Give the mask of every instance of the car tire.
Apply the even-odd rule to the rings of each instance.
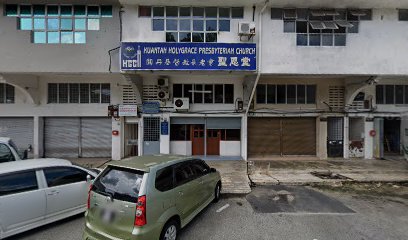
[[[214,190],[214,198],[213,202],[215,203],[219,201],[221,194],[221,186],[220,182],[218,182]]]
[[[160,240],[177,240],[178,238],[179,227],[179,223],[175,220],[171,220],[167,222],[163,228],[163,229],[160,236]]]

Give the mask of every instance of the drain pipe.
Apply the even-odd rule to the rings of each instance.
[[[266,0],[259,14],[259,45],[258,52],[259,52],[258,56],[258,60],[257,75],[254,86],[251,93],[247,108],[245,114],[246,115],[247,115],[252,101],[255,93],[258,82],[260,78],[262,67],[262,16],[269,2],[269,0]]]

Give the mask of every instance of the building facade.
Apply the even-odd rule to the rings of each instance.
[[[11,136],[20,148],[32,147],[31,157],[110,157],[116,160],[131,156],[162,153],[200,156],[207,159],[275,159],[380,158],[399,155],[404,152],[405,124],[404,115],[408,108],[408,69],[404,60],[408,47],[405,43],[408,27],[408,4],[397,0],[385,1],[308,1],[291,0],[202,2],[184,0],[173,3],[157,0],[148,1],[106,0],[84,4],[78,1],[44,2],[1,1],[0,39],[0,135]],[[108,115],[108,107],[118,109],[113,117]]]

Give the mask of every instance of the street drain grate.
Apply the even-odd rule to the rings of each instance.
[[[349,178],[340,174],[338,174],[330,172],[319,172],[313,171],[315,172],[311,172],[312,175],[322,179],[326,179],[341,180],[351,180],[351,178]]]

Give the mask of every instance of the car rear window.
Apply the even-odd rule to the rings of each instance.
[[[115,167],[108,167],[102,174],[100,177],[95,180],[92,190],[103,195],[110,196],[114,199],[130,202],[136,202],[139,194],[140,188],[142,184],[143,175],[144,173],[140,171],[123,168]]]

